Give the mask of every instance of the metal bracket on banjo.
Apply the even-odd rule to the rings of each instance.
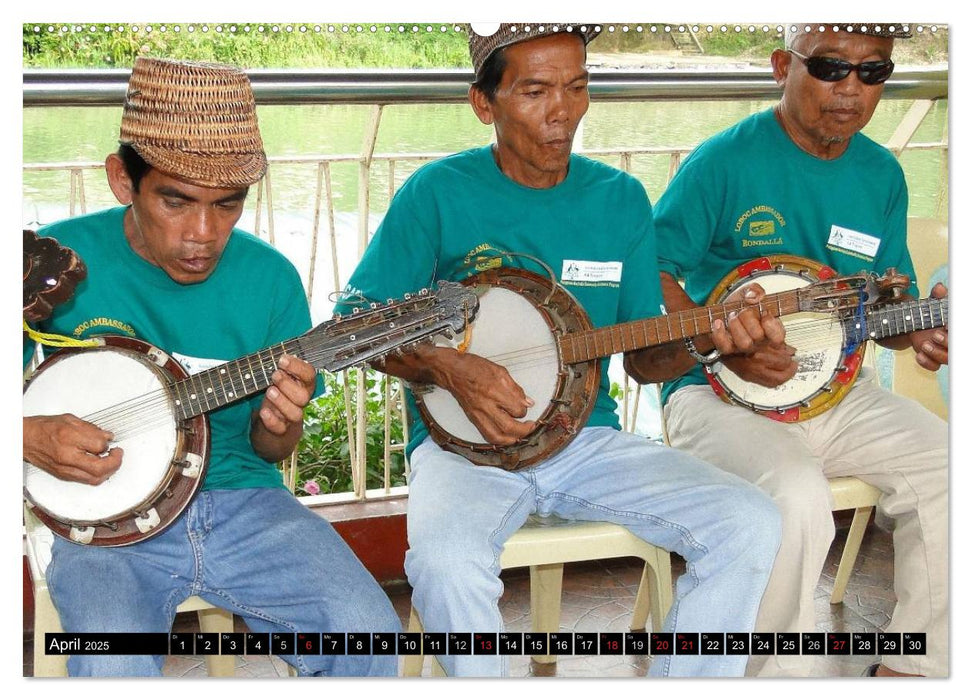
[[[71,526],[69,534],[71,540],[80,544],[89,544],[93,539],[95,532],[95,528],[90,526]]]
[[[150,510],[136,517],[134,521],[139,531],[143,533],[147,533],[159,525],[161,521],[159,514],[155,508],[151,508]]]
[[[160,367],[165,367],[170,360],[170,356],[155,346],[149,346],[144,354],[154,363]]]
[[[195,479],[199,477],[204,463],[203,457],[197,454],[191,453],[186,453],[184,461],[181,462],[182,466],[182,475],[186,477]]]

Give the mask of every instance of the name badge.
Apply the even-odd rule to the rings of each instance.
[[[867,234],[842,227],[833,224],[829,237],[828,244],[834,247],[864,255],[873,258],[876,254],[882,241],[878,238]]]
[[[609,261],[605,262],[573,260],[564,260],[561,276],[562,282],[620,282],[622,273],[623,263],[618,261]]]

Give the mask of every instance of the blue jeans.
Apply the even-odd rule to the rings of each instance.
[[[386,595],[330,524],[301,504],[283,488],[203,491],[165,532],[135,545],[113,548],[81,546],[56,537],[46,579],[63,627],[68,632],[170,632],[177,605],[193,594],[242,617],[252,632],[399,632],[400,622]],[[393,676],[397,671],[397,656],[336,656],[299,654],[283,658],[302,675],[360,676],[372,675]],[[68,659],[69,675],[122,676],[160,676],[164,657],[75,655]]]
[[[586,428],[561,452],[537,466],[516,473],[475,465],[427,440],[413,452],[408,515],[409,550],[405,562],[416,608],[427,632],[492,632],[504,629],[498,603],[503,589],[499,562],[505,541],[534,513],[578,520],[608,521],[621,524],[646,541],[681,555],[687,562],[686,573],[677,580],[673,604],[662,629],[666,632],[750,632],[781,539],[781,519],[772,501],[756,487],[687,454],[611,428]],[[748,656],[673,655],[656,657],[649,670],[652,676],[743,676]],[[506,658],[501,656],[442,656],[439,660],[450,676],[506,676]]]

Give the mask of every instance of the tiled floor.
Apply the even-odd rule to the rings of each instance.
[[[822,632],[877,631],[888,622],[895,600],[892,590],[892,543],[889,535],[871,525],[865,538],[842,605],[829,605],[829,598],[846,531],[840,528],[817,589],[817,629]],[[624,632],[628,630],[641,569],[636,561],[624,559],[566,567],[562,603],[561,630],[577,632]],[[510,675],[514,677],[541,676],[578,677],[636,677],[645,675],[651,660],[646,656],[561,656],[556,664],[534,664],[527,656],[510,658]],[[500,604],[508,631],[529,631],[529,577],[526,568],[504,572],[505,592]],[[814,676],[857,676],[876,658],[859,656],[823,656],[816,660]],[[276,677],[288,675],[288,665],[274,657],[237,656],[236,677]],[[203,656],[170,656],[165,663],[164,676],[199,677],[207,675]],[[410,608],[409,591],[402,590],[391,595],[396,610],[406,627]],[[194,613],[178,616],[176,631],[196,630]],[[24,641],[24,676],[32,675],[32,643]],[[674,557],[675,577],[684,566]],[[245,625],[237,617],[237,631],[245,631]],[[425,660],[425,675],[430,675],[430,660]]]

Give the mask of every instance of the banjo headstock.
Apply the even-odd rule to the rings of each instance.
[[[55,306],[68,301],[73,294],[77,285],[86,278],[87,270],[82,260],[72,249],[61,246],[55,238],[39,236],[32,230],[23,229],[23,318],[30,323],[35,323],[49,317]]]
[[[907,275],[900,273],[893,267],[887,269],[883,275],[877,278],[875,282],[880,294],[882,300],[895,300],[900,298],[911,285],[911,278]]]
[[[799,310],[824,313],[844,311],[851,311],[860,307],[875,304],[882,299],[882,289],[874,273],[862,272],[857,274],[826,278],[798,290]]]
[[[479,302],[474,290],[459,283],[442,280],[434,289],[426,288],[397,300],[389,300],[384,304],[370,302],[365,306],[321,324],[300,338],[302,345],[314,344],[313,350],[304,357],[319,369],[335,372],[371,361],[416,344],[435,335],[442,334],[448,336],[461,331],[473,320],[478,309]]]

